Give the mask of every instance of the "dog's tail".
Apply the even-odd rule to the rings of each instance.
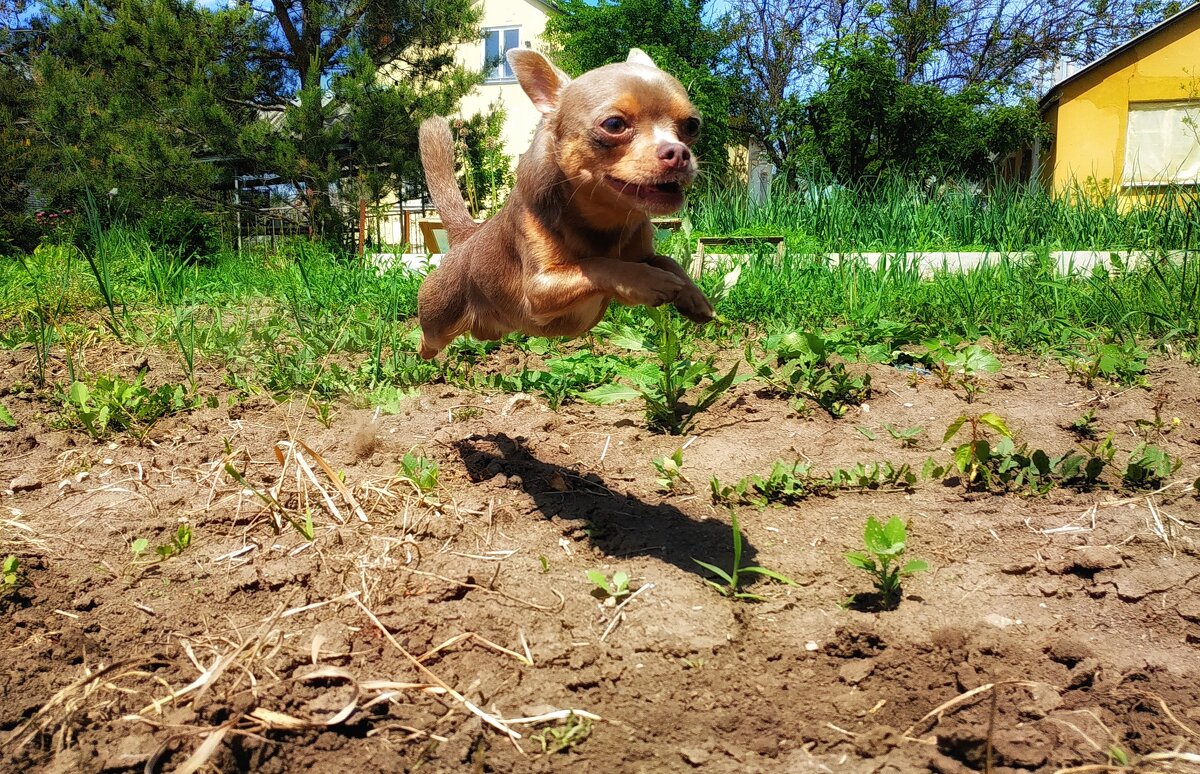
[[[475,223],[471,217],[456,180],[452,138],[448,122],[439,116],[424,120],[420,127],[419,134],[420,151],[427,185],[451,244],[455,244],[467,238],[478,229],[480,224]]]

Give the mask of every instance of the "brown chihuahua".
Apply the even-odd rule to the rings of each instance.
[[[466,331],[480,339],[497,339],[513,331],[542,336],[576,336],[589,330],[602,318],[611,299],[627,305],[675,305],[686,317],[701,324],[714,318],[711,304],[676,261],[655,254],[651,215],[671,214],[683,205],[684,191],[697,174],[691,146],[700,132],[700,118],[682,85],[638,49],[632,49],[626,62],[604,66],[572,80],[533,50],[513,49],[506,56],[523,89],[543,115],[530,149],[519,161],[514,192],[496,215],[480,225],[472,221],[455,178],[451,135],[445,119],[431,118],[420,126],[420,150],[429,188],[452,248],[419,289],[418,312],[422,330],[420,355],[428,360]]]

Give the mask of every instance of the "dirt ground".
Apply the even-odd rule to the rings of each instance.
[[[803,417],[744,383],[700,419],[692,440],[648,433],[637,405],[547,407],[544,400],[426,385],[393,416],[341,404],[325,429],[299,399],[279,405],[262,396],[230,405],[216,372],[203,379],[222,405],[159,421],[142,443],[125,436],[97,444],[80,431],[52,429],[52,407],[25,392],[4,399],[21,426],[0,433],[0,553],[19,556],[26,582],[0,602],[0,770],[37,772],[212,771],[738,772],[1104,771],[1124,758],[1148,771],[1187,771],[1200,747],[1200,504],[1190,484],[1200,473],[1200,368],[1152,359],[1148,388],[1084,390],[1057,364],[1008,356],[976,405],[1000,414],[1029,445],[1063,452],[1075,444],[1070,422],[1093,408],[1101,435],[1115,430],[1119,463],[1142,436],[1159,393],[1163,418],[1181,418],[1159,443],[1185,462],[1163,492],[1054,490],[1045,497],[964,492],[961,486],[921,481],[912,491],[845,493],[780,507],[738,509],[748,560],[791,576],[797,587],[758,582],[759,604],[726,599],[707,586],[695,559],[730,566],[729,512],[710,501],[708,482],[767,472],[775,459],[809,459],[818,470],[880,460],[913,463],[950,455],[941,434],[968,405],[955,392],[891,367],[871,366],[873,398],[837,421],[818,411]],[[846,602],[870,582],[845,562],[869,515],[909,519],[910,553],[932,568],[908,580],[897,611],[860,613]],[[434,496],[421,497],[395,473],[410,450],[437,461],[441,482]],[[688,440],[683,468],[695,491],[663,494],[651,462]],[[588,570],[629,572],[634,593],[620,609],[593,596]],[[182,521],[193,528],[192,545],[163,562],[133,557],[133,541],[166,544]],[[144,352],[92,350],[88,366],[133,373]],[[0,396],[27,378],[27,353],[0,354]],[[917,449],[904,449],[883,430],[887,424],[926,427]],[[312,512],[314,542],[271,514]],[[173,376],[151,353],[148,384]],[[578,710],[600,719],[562,719],[557,710]],[[496,363],[524,357],[505,350]]]

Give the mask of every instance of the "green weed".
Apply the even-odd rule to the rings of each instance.
[[[718,583],[708,579],[704,581],[723,596],[741,600],[762,601],[764,597],[742,590],[743,576],[748,574],[766,578],[795,587],[797,584],[789,578],[773,570],[758,566],[742,566],[743,539],[735,510],[730,509],[732,536],[732,568],[728,572],[714,565],[692,558],[695,563],[717,576],[723,583]]]
[[[882,609],[895,609],[900,601],[902,579],[929,568],[927,563],[916,559],[901,563],[907,547],[905,521],[895,515],[883,525],[872,515],[867,521],[864,531],[863,540],[866,550],[847,553],[844,557],[851,566],[868,572],[879,595]]]
[[[736,365],[723,375],[719,374],[712,357],[694,360],[694,346],[683,332],[681,318],[669,310],[646,308],[645,313],[651,322],[651,330],[647,333],[628,326],[609,328],[609,343],[634,352],[649,352],[651,357],[634,366],[623,367],[619,373],[629,383],[602,385],[579,395],[585,400],[601,405],[640,398],[645,402],[647,421],[650,428],[677,435],[687,432],[697,416],[708,408],[738,380]],[[708,381],[690,403],[684,403],[686,392]]]
[[[660,490],[664,492],[675,492],[682,491],[684,487],[690,488],[690,482],[682,472],[683,462],[683,448],[678,448],[670,455],[666,457],[654,458],[652,462],[655,469],[658,474],[657,481]]]
[[[754,375],[774,394],[795,398],[804,397],[811,399],[834,417],[842,417],[851,405],[859,405],[870,396],[870,374],[851,375],[842,363],[830,362],[828,342],[816,333],[788,333],[768,337],[761,347],[768,358],[761,360],[755,359],[751,345],[746,346],[744,356]]]
[[[594,592],[603,598],[614,599],[619,599],[626,596],[630,593],[629,582],[629,575],[623,571],[616,571],[610,578],[598,570],[589,570],[586,575],[596,588]]]
[[[7,594],[20,586],[23,581],[23,573],[19,558],[14,555],[7,555],[0,564],[0,591]]]
[[[401,460],[401,467],[397,474],[397,478],[409,482],[419,496],[423,499],[429,499],[435,494],[438,487],[439,469],[437,462],[426,457],[407,452]]]
[[[72,383],[64,399],[67,420],[83,427],[93,439],[104,439],[113,430],[146,430],[162,416],[195,408],[200,403],[181,386],[162,385],[153,391],[143,385],[144,371],[131,383],[118,376],[99,376],[92,386],[80,381]]]
[[[543,730],[531,735],[531,739],[537,741],[541,747],[543,754],[551,754],[565,751],[582,743],[588,738],[592,730],[592,720],[571,714],[558,725]]]
[[[1130,454],[1122,476],[1123,483],[1130,488],[1140,489],[1156,487],[1162,484],[1165,479],[1177,471],[1182,465],[1182,458],[1173,457],[1165,450],[1153,444],[1139,443]]]

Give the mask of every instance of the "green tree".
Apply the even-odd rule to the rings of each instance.
[[[908,83],[897,67],[893,51],[885,40],[866,38],[828,46],[816,58],[827,73],[826,86],[807,100],[805,128],[811,158],[815,156],[842,183],[858,185],[890,173],[940,177],[944,175],[980,180],[991,174],[995,161],[1029,142],[1043,129],[1035,104],[1028,100],[1013,105],[997,104],[985,89],[976,86],[951,94],[934,85]]]
[[[988,104],[1018,105],[1022,97],[1036,96],[1044,73],[1062,58],[1088,62],[1191,3],[1171,0],[845,0],[725,0],[721,24],[729,44],[722,69],[733,84],[733,121],[744,131],[761,140],[776,167],[796,170],[812,152],[806,102],[815,93],[827,90],[826,71],[819,62],[832,54],[852,57],[865,39],[882,41],[900,84],[933,86],[945,94],[962,95],[965,102],[982,98]]]
[[[33,82],[26,64],[20,53],[20,48],[6,30],[0,29],[0,255],[15,248],[29,249],[36,243],[37,233],[26,207],[31,146],[29,120],[34,100]]]
[[[31,57],[37,87],[32,116],[33,183],[52,203],[77,204],[86,188],[98,196],[116,188],[111,205],[137,216],[146,205],[174,195],[210,201],[223,168],[196,162],[203,157],[240,155],[248,141],[246,130],[257,118],[256,96],[271,75],[254,68],[249,60],[252,42],[264,32],[246,7],[211,12],[182,0],[105,0],[82,2],[51,0],[35,24],[37,37]]]
[[[455,45],[478,37],[478,10],[472,0],[272,0],[267,16],[268,28],[253,57],[260,69],[278,66],[282,78],[259,96],[279,130],[271,134],[257,160],[260,166],[294,184],[306,197],[313,223],[328,235],[337,235],[343,219],[339,199],[377,198],[389,191],[401,192],[420,176],[416,129],[423,118],[436,114],[447,115],[482,76],[460,67],[455,60]]]
[[[573,76],[609,63],[623,61],[632,47],[641,48],[664,70],[677,77],[686,88],[703,117],[703,129],[696,150],[706,177],[716,180],[728,161],[727,149],[731,136],[728,119],[730,112],[730,89],[725,79],[716,74],[726,41],[704,18],[706,3],[702,0],[601,0],[594,5],[584,0],[566,0],[560,4],[563,13],[549,18],[545,35],[554,48],[553,56],[563,70]]]

